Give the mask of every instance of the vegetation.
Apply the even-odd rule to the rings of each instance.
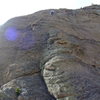
[[[21,89],[20,88],[16,88],[16,94],[18,97],[21,93]]]

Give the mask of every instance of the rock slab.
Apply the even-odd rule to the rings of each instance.
[[[3,25],[0,28],[0,100],[100,100],[100,42],[100,5],[91,5],[93,6],[86,7],[79,9],[75,10],[65,9],[51,9],[37,12],[33,14],[25,16],[13,18],[9,20]]]

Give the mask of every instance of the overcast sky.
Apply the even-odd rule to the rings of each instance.
[[[0,25],[7,21],[9,19],[13,17],[18,16],[30,14],[40,10],[48,9],[53,8],[64,8],[75,9],[86,6],[93,4],[100,4],[100,0],[0,0]]]

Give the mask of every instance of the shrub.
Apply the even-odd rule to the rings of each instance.
[[[21,89],[20,88],[16,88],[16,94],[18,97],[21,93]]]

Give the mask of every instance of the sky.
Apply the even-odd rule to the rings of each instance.
[[[19,16],[30,14],[36,12],[40,10],[49,9],[57,9],[62,8],[73,9],[77,9],[83,7],[88,6],[92,4],[100,4],[100,0],[0,0],[0,25],[4,24],[6,21],[14,17]]]

